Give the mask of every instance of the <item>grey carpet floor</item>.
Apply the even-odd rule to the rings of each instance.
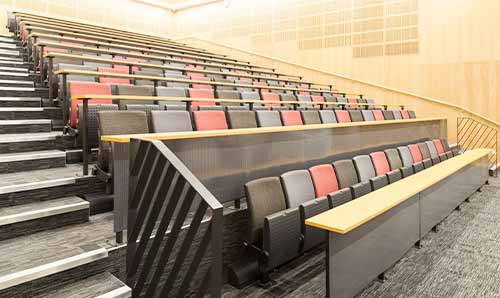
[[[357,298],[487,298],[500,297],[500,178],[490,178],[490,185],[484,186],[481,193],[477,193],[471,197],[470,202],[462,204],[461,211],[455,211],[439,225],[438,233],[430,232],[423,240],[421,249],[412,248],[395,266],[386,272],[387,280],[383,283],[375,282],[362,292]],[[316,250],[282,267],[271,275],[273,281],[271,287],[264,289],[254,284],[239,291],[227,285],[224,289],[224,298],[235,297],[325,297],[325,274],[324,253],[322,249]]]

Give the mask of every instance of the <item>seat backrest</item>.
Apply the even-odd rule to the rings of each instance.
[[[321,121],[323,124],[336,123],[337,123],[337,120],[335,114],[333,110],[320,110],[319,113]]]
[[[197,131],[214,130],[220,130],[229,129],[226,121],[225,113],[222,111],[193,111],[193,115],[195,127]]]
[[[320,165],[314,166],[309,169],[315,192],[317,198],[325,196],[338,190],[339,188],[337,178],[334,170],[332,164],[324,164]]]
[[[349,110],[349,115],[351,119],[352,122],[363,122],[364,120],[363,116],[360,110]]]
[[[404,167],[408,167],[413,165],[414,162],[413,159],[412,155],[408,147],[406,146],[400,146],[398,147],[397,148],[398,152]]]
[[[156,133],[180,132],[187,131],[193,131],[192,123],[190,113],[187,111],[170,111],[151,111],[152,131]]]
[[[420,162],[423,160],[421,152],[418,145],[416,144],[411,144],[407,146],[410,152],[414,163]]]
[[[317,110],[304,110],[300,112],[302,117],[302,120],[305,125],[314,124],[321,124],[322,122],[320,118],[319,114]]]
[[[375,121],[375,120],[372,110],[361,110],[361,111],[363,118],[364,121]]]
[[[384,119],[387,120],[395,120],[394,115],[392,112],[393,111],[387,110],[383,110],[382,112],[384,116]]]
[[[386,155],[391,170],[395,170],[403,167],[403,164],[399,154],[397,150],[393,148],[389,148],[391,149],[387,149],[384,151]]]
[[[109,84],[105,84],[92,82],[69,82],[69,97],[80,95],[90,94],[103,95],[111,95],[111,88]],[[82,101],[75,100],[71,100],[70,121],[70,126],[76,128],[77,126],[77,105]],[[89,104],[111,104],[113,100],[107,99],[101,99],[97,98],[89,101]]]
[[[333,162],[333,165],[338,182],[339,188],[345,188],[355,184],[359,182],[357,174],[353,161],[350,159],[346,159],[344,160],[340,160]]]
[[[259,110],[255,112],[257,121],[259,127],[272,127],[283,126],[282,122],[281,121],[280,113],[277,111],[273,111]]]
[[[305,102],[312,102],[311,96],[307,94],[298,94],[297,97],[298,101]],[[299,104],[299,106],[304,107],[313,107],[311,106],[313,105],[305,103],[307,104]]]
[[[280,93],[279,96],[281,101],[297,101],[297,97],[293,94],[285,93]]]
[[[303,124],[300,112],[295,110],[287,110],[285,111],[280,111],[281,117],[282,122],[284,126],[304,125]]]
[[[400,110],[393,110],[392,112],[395,120],[398,120],[403,119],[402,115]]]
[[[348,102],[347,98],[343,97],[337,97],[336,100],[336,102],[342,103],[346,103]]]
[[[385,153],[381,151],[380,151],[369,153],[377,176],[385,175],[386,173],[390,172],[390,167],[387,159]]]
[[[244,91],[246,92],[241,92],[241,99],[248,100],[261,100],[260,94],[258,92],[248,91]]]
[[[444,147],[440,139],[435,139],[431,141],[434,143],[434,144],[436,148],[438,154],[440,155],[445,153]]]
[[[157,92],[157,96],[166,97],[178,97],[183,98],[187,97],[187,91],[185,88],[173,87],[157,87],[156,94]],[[182,107],[183,110],[186,110],[186,102],[180,101],[159,101],[160,110],[168,109],[171,107]]]
[[[154,96],[154,87],[150,86],[122,85],[120,84],[115,86],[117,95],[141,96]],[[152,104],[154,101],[131,100],[118,100],[118,105],[119,103],[120,111],[126,109],[126,104]]]
[[[372,110],[373,115],[375,119],[375,121],[384,121],[385,119],[383,112],[380,110]]]
[[[308,170],[296,170],[294,171],[286,172],[280,176],[281,182],[284,190],[285,196],[285,200],[288,208],[297,208],[301,204],[305,202],[309,201],[315,198],[315,193],[313,185],[310,174]]]
[[[422,157],[423,160],[431,158],[431,155],[428,147],[426,143],[424,142],[420,142],[422,143],[418,143],[418,146],[420,150]]]
[[[354,156],[353,160],[357,173],[359,181],[361,182],[365,182],[372,178],[376,176],[376,173],[370,157],[371,156],[365,155]]]
[[[228,122],[231,129],[252,128],[257,128],[257,124],[255,112],[253,111],[240,111],[237,110],[233,111],[227,111]]]
[[[415,111],[409,110],[408,113],[410,117],[410,119],[415,119],[416,118],[416,114]]]
[[[436,147],[433,141],[426,141],[425,144],[427,145],[431,158],[439,158],[439,155]]]
[[[216,97],[222,99],[240,99],[240,94],[238,91],[232,90],[217,90],[216,93]]]
[[[323,96],[326,102],[337,102],[337,97],[329,93],[324,93],[324,95]]]
[[[336,118],[338,122],[338,123],[342,123],[351,122],[351,119],[348,111],[346,110],[335,110]]]
[[[262,242],[262,230],[265,217],[286,209],[285,197],[279,177],[268,177],[266,178],[256,179],[245,184],[245,192],[248,206],[249,220],[249,225],[250,229],[249,234],[251,243],[256,243],[260,245]]]
[[[280,101],[280,99],[279,94],[275,93],[267,92],[261,92],[261,99],[265,101]],[[279,107],[280,105],[280,103],[267,103],[269,104],[265,104],[265,106],[270,107]]]
[[[99,78],[99,82],[101,83],[114,84],[130,84],[130,80],[126,78],[109,77],[101,76]],[[128,70],[124,69],[116,68],[98,67],[98,72],[110,73],[123,74],[128,74]]]
[[[131,110],[142,111],[146,112],[147,117],[148,121],[148,126],[150,130],[150,132],[154,132],[152,130],[152,123],[151,112],[153,111],[157,111],[159,110],[159,106],[157,105],[143,104],[126,104],[126,110]]]
[[[203,89],[189,88],[188,92],[189,96],[189,97],[196,98],[210,99],[214,98],[214,93],[212,89]],[[205,105],[203,106],[216,105],[216,103],[214,102],[206,102],[192,101],[191,103],[191,107],[195,110],[200,106]]]
[[[410,119],[410,116],[407,110],[401,110],[401,114],[403,119]]]

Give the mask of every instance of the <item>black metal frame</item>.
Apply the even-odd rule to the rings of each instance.
[[[131,166],[128,220],[127,271],[127,283],[132,289],[133,297],[185,297],[190,288],[195,288],[194,293],[196,297],[202,297],[207,294],[211,297],[221,297],[222,277],[223,211],[223,206],[219,202],[163,142],[134,139],[131,143]],[[200,266],[209,267],[197,284],[192,283],[197,272],[201,272]],[[189,218],[188,213],[194,210],[194,214]],[[201,262],[203,258],[208,258],[209,261]],[[194,241],[197,234],[199,242]]]
[[[457,120],[457,146],[465,152],[466,151],[478,148],[489,148],[494,150],[494,154],[489,157],[489,170],[494,169],[492,174],[496,177],[498,176],[498,131],[493,127],[482,123],[469,117],[459,117]]]

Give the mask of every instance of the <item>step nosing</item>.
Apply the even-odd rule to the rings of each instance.
[[[18,223],[32,220],[39,219],[62,214],[73,212],[81,210],[88,209],[90,205],[89,202],[82,200],[82,202],[67,204],[60,206],[56,206],[29,211],[19,213],[5,216],[0,216],[0,226]]]
[[[38,266],[2,276],[0,276],[0,290],[6,289],[11,287],[54,274],[84,265],[107,257],[109,252],[104,248],[100,248],[95,250],[90,251],[71,257]]]
[[[41,98],[37,97],[0,97],[0,101],[41,101]]]
[[[0,125],[8,126],[9,125],[27,125],[46,124],[51,124],[52,121],[49,119],[30,119],[26,120],[0,120]]]
[[[64,151],[56,150],[49,150],[45,151],[36,151],[30,152],[14,153],[0,154],[0,163],[14,162],[27,161],[36,160],[47,159],[66,158],[66,154]]]
[[[76,177],[69,177],[65,178],[53,179],[50,180],[33,182],[14,185],[11,185],[0,187],[0,194],[6,194],[10,193],[28,191],[40,189],[60,186],[72,184],[76,183]]]
[[[98,296],[95,298],[125,298],[130,297],[131,292],[131,288],[125,285],[118,288],[116,289],[104,294]]]

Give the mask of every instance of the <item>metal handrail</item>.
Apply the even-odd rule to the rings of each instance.
[[[460,149],[465,152],[466,151],[478,148],[489,148],[494,150],[494,154],[490,156],[488,161],[490,170],[496,178],[498,175],[498,137],[498,133],[497,129],[491,126],[487,125],[469,117],[459,117],[457,120],[457,144]]]
[[[160,141],[133,139],[132,147],[137,149],[131,155],[130,188],[130,203],[128,209],[127,283],[132,289],[133,297],[169,297],[170,293],[177,291],[175,296],[184,297],[190,287],[199,298],[208,293],[211,297],[221,297],[222,283],[223,206],[168,147]],[[189,219],[188,212],[195,210],[194,215]],[[210,251],[209,260],[201,261]],[[201,269],[204,265],[206,273]],[[181,285],[174,288],[174,284]]]

